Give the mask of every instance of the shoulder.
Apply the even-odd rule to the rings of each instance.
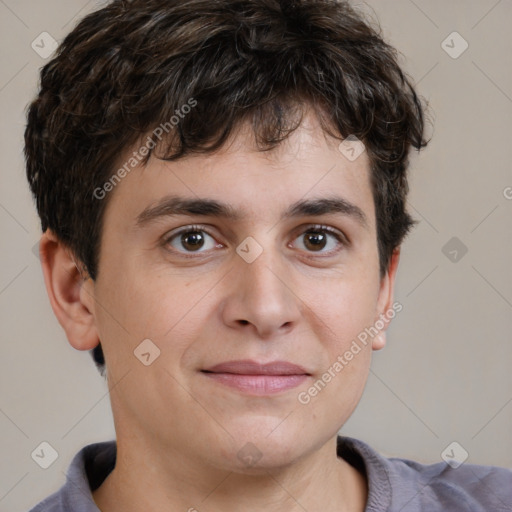
[[[359,456],[366,472],[369,485],[367,512],[386,510],[392,511],[405,510],[412,512],[444,512],[448,511],[467,512],[499,512],[512,511],[512,471],[505,468],[464,463],[457,467],[452,467],[445,461],[433,464],[423,464],[415,461],[399,458],[386,458],[361,441],[350,438],[338,438],[338,453],[348,453],[351,458]],[[383,507],[382,503],[387,503],[387,507]]]
[[[62,512],[66,510],[62,495],[64,486],[56,492],[50,495],[42,501],[32,508],[31,508],[29,512]]]
[[[92,491],[98,487],[114,467],[116,458],[116,441],[108,441],[88,445],[84,447],[74,456],[68,469],[65,484],[58,490],[33,507],[29,512],[99,512],[92,495]]]
[[[400,458],[390,458],[388,462],[394,488],[394,494],[398,497],[404,497],[422,504],[422,509],[429,510],[491,511],[512,511],[512,471],[505,468],[464,463],[457,467],[451,467],[446,461],[428,465]],[[408,489],[412,483],[417,494],[414,498]]]

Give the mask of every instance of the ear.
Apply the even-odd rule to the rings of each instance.
[[[42,235],[39,246],[40,257],[46,288],[52,308],[60,324],[65,331],[69,342],[76,350],[91,350],[100,342],[95,324],[94,309],[94,282],[88,275],[83,276],[77,267],[75,260],[71,252],[56,236],[52,231],[48,230]]]
[[[391,311],[395,312],[392,306],[393,304],[394,288],[396,273],[400,257],[400,246],[393,251],[385,276],[382,277],[379,292],[377,304],[377,313],[374,324],[379,325],[384,322],[384,326],[374,338],[372,342],[372,346],[373,350],[379,350],[385,347],[386,341],[386,330],[392,318],[394,318],[385,313]]]

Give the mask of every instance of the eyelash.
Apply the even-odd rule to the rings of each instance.
[[[198,258],[207,251],[199,252],[195,253],[191,252],[190,253],[178,251],[167,247],[170,242],[177,237],[185,233],[200,231],[206,233],[215,240],[215,236],[211,233],[207,227],[200,225],[190,225],[182,228],[168,236],[165,236],[162,244],[168,250],[173,253],[178,253],[181,257],[188,258]],[[309,232],[322,233],[326,233],[332,235],[342,247],[348,246],[348,242],[344,235],[336,230],[328,226],[319,224],[305,226],[307,227],[293,239],[295,240],[299,236]],[[340,251],[342,249],[336,249],[325,253],[317,253],[323,255],[319,257],[329,256]],[[307,251],[314,255],[316,251]]]

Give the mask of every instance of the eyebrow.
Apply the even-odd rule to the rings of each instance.
[[[249,217],[246,212],[234,209],[231,205],[207,198],[189,198],[174,196],[166,196],[155,204],[144,209],[137,217],[136,226],[141,227],[159,218],[179,215],[216,217],[234,221],[240,221]],[[299,200],[288,207],[281,215],[281,220],[297,217],[316,216],[337,213],[353,218],[363,227],[368,228],[368,219],[361,208],[341,197],[333,196],[333,197]]]

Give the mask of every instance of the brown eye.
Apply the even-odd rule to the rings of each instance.
[[[180,242],[181,246],[188,250],[192,250],[195,251],[199,249],[204,245],[205,239],[201,231],[192,231],[181,234],[180,238]]]
[[[326,246],[327,242],[327,234],[320,232],[314,232],[310,231],[304,235],[304,243],[305,247],[309,249],[314,251],[321,250]]]
[[[172,234],[165,239],[164,244],[166,246],[170,246],[172,251],[183,254],[192,253],[204,253],[218,246],[216,240],[207,232],[203,228],[194,226],[189,226]]]
[[[326,254],[335,253],[346,244],[344,236],[336,230],[326,226],[313,226],[304,231],[296,240],[300,241],[299,248],[309,252],[315,252],[321,254]]]

